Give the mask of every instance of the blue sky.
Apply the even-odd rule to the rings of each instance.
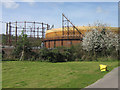
[[[3,3],[2,6],[2,17],[3,21],[7,22],[12,21],[37,21],[47,23],[56,27],[54,28],[60,28],[62,25],[62,13],[64,13],[66,17],[68,17],[73,24],[77,26],[87,26],[88,24],[92,24],[97,21],[99,21],[102,23],[110,24],[112,26],[117,27],[118,25],[118,3],[116,2],[55,2],[36,2],[32,3],[24,2],[17,2],[13,4],[11,3],[7,3],[7,5]],[[5,32],[3,28],[3,33]]]

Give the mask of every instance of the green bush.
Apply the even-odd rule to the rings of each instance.
[[[93,52],[94,50],[89,51],[83,50],[82,43],[75,45],[74,45],[70,47],[59,47],[51,49],[45,48],[40,49],[40,51],[38,52],[33,52],[30,44],[28,38],[27,40],[26,36],[24,40],[19,40],[19,41],[16,46],[12,54],[14,57],[14,59],[20,59],[21,54],[23,50],[23,44],[24,46],[24,52],[25,52],[24,56],[24,60],[28,60],[33,61],[37,60],[42,61],[47,61],[55,63],[55,62],[59,62],[74,61],[109,61],[115,59],[113,60],[117,60],[118,58],[118,53],[113,46],[112,48],[108,50],[109,49],[104,49],[98,52],[96,51],[95,53]]]
[[[45,60],[43,61],[47,61],[55,63],[56,62],[65,62],[66,54],[64,54],[65,52],[64,53],[59,50],[61,49],[55,48],[57,49],[52,49],[52,50],[45,48],[44,48],[40,50],[39,55],[40,53],[40,58],[43,59]]]
[[[47,60],[50,54],[50,50],[46,48],[42,48],[41,50],[40,48],[39,54],[39,58],[44,59],[42,60]]]

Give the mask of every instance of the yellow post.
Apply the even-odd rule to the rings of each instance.
[[[100,64],[99,67],[100,65],[100,70],[103,71],[107,71],[107,65],[104,65]]]

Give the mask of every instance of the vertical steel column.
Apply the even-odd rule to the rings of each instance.
[[[42,24],[42,36],[43,48],[44,46],[44,31],[43,22]]]
[[[26,35],[26,21],[24,21],[24,32]]]
[[[37,38],[39,38],[39,26],[37,29]]]
[[[11,22],[9,22],[9,45],[11,45]]]
[[[30,37],[32,37],[32,28],[30,28],[31,32],[30,33]]]
[[[69,21],[67,19],[67,33],[68,35],[67,36],[69,40]]]
[[[6,23],[6,35],[8,35],[8,23]]]
[[[49,30],[49,25],[47,23],[47,30]]]
[[[64,14],[62,12],[62,35],[64,39]]]
[[[64,14],[62,12],[62,35],[64,39]],[[61,46],[63,46],[63,40],[61,40]]]
[[[16,20],[15,32],[15,43],[17,43],[17,22]]]
[[[35,37],[35,22],[33,22],[34,24],[34,39]]]
[[[42,39],[44,39],[44,31],[43,22],[42,25]]]
[[[8,23],[6,23],[6,39],[7,43],[6,44],[8,43]]]

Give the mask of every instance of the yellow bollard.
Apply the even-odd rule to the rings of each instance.
[[[100,64],[99,67],[100,65],[100,70],[103,71],[107,71],[107,65]]]

